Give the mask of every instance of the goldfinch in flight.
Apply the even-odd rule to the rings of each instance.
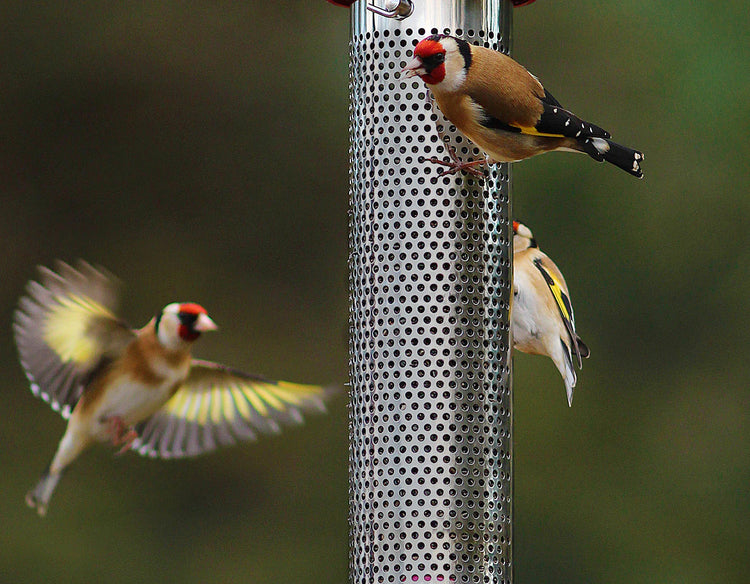
[[[123,451],[131,449],[145,456],[167,458],[197,455],[240,440],[254,439],[257,433],[278,432],[282,425],[302,422],[302,412],[324,411],[323,401],[328,393],[323,387],[274,381],[190,356],[193,343],[204,333],[218,328],[202,306],[190,302],[168,304],[140,330],[133,330],[116,316],[117,292],[113,278],[81,260],[75,268],[58,261],[56,271],[40,267],[40,280],[30,282],[14,316],[14,333],[22,364],[35,395],[45,400],[69,422],[52,461],[37,484],[26,496],[26,503],[44,515],[53,492],[65,469],[87,448],[96,442],[111,442]]]
[[[513,221],[513,298],[511,312],[511,333],[514,348],[526,353],[546,355],[552,359],[564,380],[569,407],[572,403],[573,392],[577,379],[575,367],[582,368],[582,358],[589,358],[589,349],[576,333],[574,315],[569,293],[564,277],[552,260],[539,249],[531,231],[521,223]]]
[[[536,77],[507,55],[484,47],[472,45],[463,40],[445,35],[432,35],[420,41],[414,49],[414,58],[403,70],[406,77],[419,76],[429,86],[441,111],[456,128],[487,153],[491,162],[515,162],[539,154],[556,150],[583,152],[598,161],[607,161],[640,179],[643,175],[640,164],[644,157],[642,153],[612,141],[608,132],[593,124],[582,120],[566,109],[545,89]],[[486,161],[478,160],[461,163],[449,163],[433,158],[432,162],[450,166],[448,173],[471,168]]]

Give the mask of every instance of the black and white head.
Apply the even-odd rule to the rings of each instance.
[[[196,303],[171,303],[163,308],[156,318],[155,323],[155,330],[157,337],[161,344],[170,349],[180,349],[193,342],[204,332],[216,330],[218,327],[208,315],[206,309]]]
[[[538,248],[537,243],[530,229],[523,224],[517,221],[513,221],[513,252],[516,253],[531,248]]]
[[[454,91],[460,88],[466,78],[472,59],[471,47],[466,41],[445,35],[432,35],[420,41],[414,49],[414,59],[406,65],[403,71],[406,77],[418,76],[429,85],[439,90],[448,91]]]

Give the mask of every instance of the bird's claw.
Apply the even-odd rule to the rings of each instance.
[[[113,416],[108,419],[109,427],[109,431],[112,436],[112,445],[117,446],[123,445],[116,453],[116,455],[121,455],[130,450],[132,444],[139,435],[131,425],[129,428],[119,416]]]
[[[116,453],[117,457],[125,453],[130,450],[132,445],[136,438],[138,438],[138,433],[131,427],[128,432],[121,438],[121,442],[118,442],[123,445]]]
[[[36,498],[32,492],[26,493],[25,500],[27,506],[35,510],[40,517],[45,517],[47,510],[47,505],[43,503]]]
[[[478,178],[482,178],[486,175],[474,166],[483,165],[487,161],[481,160],[474,160],[466,162],[462,162],[455,159],[452,161],[447,161],[439,159],[435,156],[425,160],[428,162],[448,167],[447,169],[442,169],[438,171],[438,176],[449,176],[461,171],[464,171]]]

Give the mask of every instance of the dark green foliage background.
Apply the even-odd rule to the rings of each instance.
[[[347,580],[347,422],[344,396],[333,402],[329,414],[276,437],[190,461],[149,461],[131,454],[117,458],[106,448],[93,449],[66,475],[44,521],[24,506],[22,497],[52,455],[65,423],[29,392],[9,333],[15,304],[36,264],[81,257],[106,266],[125,282],[122,314],[138,327],[170,300],[196,300],[207,306],[222,330],[200,341],[198,355],[293,381],[344,383],[347,375],[347,12],[322,0],[199,3],[4,3],[0,9],[0,237],[4,247],[0,260],[0,360],[6,373],[0,439],[0,582],[172,582],[335,583]],[[516,458],[515,553],[517,583],[742,583],[750,570],[750,387],[748,316],[750,198],[748,194],[748,8],[745,2],[541,1],[515,12],[515,57],[533,71],[562,103],[646,153],[644,182],[579,156],[558,153],[514,165],[514,210],[568,276],[581,334],[593,350],[581,376],[572,410],[567,408],[562,382],[549,361],[524,355],[515,357]]]

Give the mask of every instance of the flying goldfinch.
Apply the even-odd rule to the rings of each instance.
[[[35,395],[45,400],[68,421],[67,429],[51,462],[38,483],[25,497],[28,505],[44,515],[53,492],[64,470],[87,448],[96,442],[110,442],[124,451],[132,449],[146,456],[167,458],[197,455],[240,440],[254,439],[257,433],[279,432],[281,425],[302,422],[302,412],[324,411],[323,399],[329,394],[323,387],[274,381],[190,356],[193,343],[204,333],[218,328],[202,306],[194,303],[170,303],[140,330],[133,330],[116,317],[117,289],[112,277],[82,261],[74,267],[58,261],[55,271],[40,267],[40,280],[30,282],[15,314],[14,331],[22,365]]]
[[[511,311],[511,332],[514,348],[526,353],[545,355],[552,359],[564,380],[569,407],[572,405],[573,392],[577,379],[575,367],[582,368],[582,358],[589,358],[589,349],[576,333],[574,315],[567,286],[563,275],[551,259],[539,249],[531,231],[521,223],[513,221],[513,299]]]
[[[414,58],[403,70],[406,77],[419,76],[429,86],[442,113],[466,136],[487,153],[492,162],[515,162],[539,154],[556,150],[583,152],[598,161],[606,161],[639,178],[643,176],[640,165],[644,157],[640,152],[613,142],[608,132],[593,124],[582,120],[564,108],[542,85],[536,77],[507,55],[484,47],[472,45],[463,40],[445,35],[432,35],[420,41],[414,49]],[[433,158],[432,162],[450,166],[449,173],[471,168],[487,161],[446,162]]]

